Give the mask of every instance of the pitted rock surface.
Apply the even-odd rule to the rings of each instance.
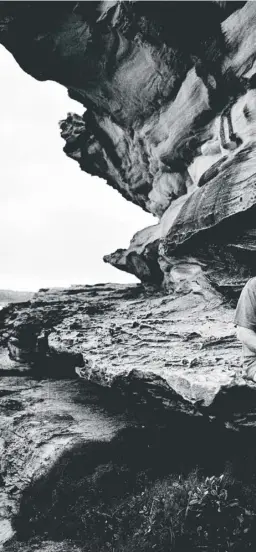
[[[17,305],[10,306],[3,317],[2,328],[2,343],[8,347],[11,359],[28,363],[34,373],[61,377],[78,375],[85,380],[102,387],[120,392],[141,404],[155,404],[157,408],[194,415],[218,416],[229,423],[246,424],[240,402],[236,403],[236,390],[241,389],[241,396],[248,391],[251,397],[255,387],[244,380],[241,365],[241,347],[237,340],[233,321],[234,310],[228,301],[211,287],[200,273],[192,274],[191,280],[187,279],[189,268],[178,265],[172,272],[172,278],[178,277],[178,284],[172,294],[165,295],[161,292],[136,285],[129,286],[101,284],[93,286],[75,286],[65,290],[51,289],[37,293],[29,305],[23,308]],[[247,416],[252,420],[255,413],[249,400]],[[182,281],[182,268],[187,275]]]
[[[8,541],[14,536],[16,527],[13,522],[20,513],[20,505],[23,495],[35,485],[46,478],[56,466],[65,466],[65,455],[76,455],[76,451],[84,448],[85,462],[95,444],[104,446],[111,445],[121,430],[130,426],[124,415],[117,414],[111,416],[95,399],[95,393],[86,389],[81,381],[67,380],[43,380],[39,381],[27,376],[11,376],[2,378],[0,384],[0,445],[1,449],[0,530],[0,541],[1,545]],[[26,538],[26,529],[25,524],[19,530],[19,538]]]
[[[78,162],[82,170],[103,178],[126,198],[159,218],[159,224],[135,234],[127,251],[120,247],[115,253],[105,255],[105,261],[136,276],[143,282],[169,289],[169,268],[180,256],[191,255],[200,263],[209,281],[221,291],[238,291],[249,277],[255,275],[254,218],[256,200],[255,187],[255,134],[256,4],[252,2],[210,2],[192,3],[160,2],[101,2],[43,4],[2,2],[0,6],[0,41],[13,55],[23,69],[39,80],[54,80],[67,87],[70,96],[83,104],[87,110],[83,116],[69,114],[61,123],[61,135],[65,141],[64,152]]]

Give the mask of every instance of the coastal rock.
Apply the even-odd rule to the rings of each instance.
[[[65,153],[80,164],[81,169],[104,179],[128,200],[154,214],[159,220],[159,225],[135,234],[127,251],[121,249],[105,257],[105,261],[136,276],[143,282],[168,289],[170,267],[183,255],[196,258],[210,282],[220,291],[230,289],[232,294],[242,287],[248,277],[255,274],[253,244],[255,193],[255,144],[256,116],[255,69],[256,5],[252,2],[179,4],[171,2],[156,3],[100,2],[35,6],[26,2],[21,5],[2,2],[0,8],[0,41],[13,55],[23,69],[39,80],[52,79],[67,87],[70,96],[83,104],[87,110],[82,117],[71,113],[60,124]]]
[[[65,154],[78,162],[82,170],[101,177],[130,201],[157,216],[157,223],[136,233],[127,250],[121,249],[104,257],[105,261],[136,276],[143,284],[126,286],[107,284],[73,286],[68,289],[42,289],[25,303],[8,304],[0,312],[0,409],[1,413],[0,540],[7,552],[82,552],[84,537],[94,539],[99,527],[103,541],[93,549],[105,550],[108,532],[108,508],[165,473],[188,473],[198,467],[215,473],[240,453],[243,470],[246,451],[251,462],[256,422],[256,385],[246,379],[241,364],[241,348],[233,325],[236,298],[247,279],[255,274],[255,212],[256,4],[252,2],[162,2],[133,2],[100,2],[20,3],[0,2],[0,40],[26,72],[40,80],[53,80],[65,86],[70,96],[85,106],[84,116],[69,114],[60,124]]]
[[[105,255],[103,258],[104,261],[119,269],[133,274],[144,283],[153,284],[151,285],[159,286],[163,278],[163,274],[158,263],[158,251],[160,232],[159,224],[144,229],[136,233],[132,239],[128,249],[119,249],[115,252],[109,255]]]
[[[20,352],[25,347],[26,361],[38,375],[63,378],[68,376],[74,378],[77,374],[84,380],[119,393],[132,403],[151,405],[155,409],[194,416],[201,415],[216,417],[235,427],[243,426],[254,419],[254,408],[249,407],[245,414],[240,412],[240,400],[236,405],[237,392],[253,395],[255,386],[243,380],[240,359],[240,345],[237,341],[233,321],[234,311],[230,304],[209,284],[199,264],[191,259],[182,259],[172,266],[169,277],[174,292],[167,295],[155,289],[147,290],[138,285],[129,286],[113,285],[77,286],[67,289],[42,291],[35,295],[28,308],[14,307],[3,321],[2,342],[6,346],[15,339],[19,347],[18,362],[23,358]],[[29,358],[29,346],[32,326],[34,331]],[[12,348],[12,356],[15,361],[15,350]],[[44,347],[40,346],[44,334]]]
[[[86,391],[79,381],[40,381],[25,377],[12,377],[3,378],[0,385],[1,435],[1,450],[0,531],[0,544],[7,542],[17,533],[19,540],[25,540],[33,535],[33,523],[36,527],[37,508],[41,507],[34,499],[34,513],[30,512],[30,521],[28,515],[28,505],[30,498],[36,490],[42,502],[41,509],[49,507],[43,501],[46,497],[43,488],[46,481],[51,488],[51,474],[55,474],[55,485],[57,485],[62,473],[69,464],[71,455],[78,455],[80,461],[92,463],[91,469],[97,470],[97,464],[107,462],[107,457],[111,452],[111,448],[121,431],[129,427],[129,422],[121,414],[109,415],[99,406],[92,392]],[[102,448],[102,458],[98,455]],[[110,451],[106,453],[109,445]]]
[[[226,462],[236,453],[244,450],[242,436],[230,429],[224,429],[203,417],[190,417],[182,415],[159,417],[157,410],[141,410],[125,411],[125,398],[113,401],[113,395],[101,394],[99,389],[84,381],[45,379],[22,377],[2,378],[0,385],[1,435],[0,542],[6,552],[81,552],[87,550],[108,550],[107,539],[115,540],[115,535],[109,525],[113,517],[112,512],[121,507],[124,501],[131,501],[133,506],[135,494],[147,489],[149,484],[170,473],[189,473],[198,466],[211,473],[214,458],[214,470],[218,462],[219,469],[223,470]]]
[[[255,135],[254,109],[255,95],[254,90],[247,90],[253,73],[255,22],[255,8],[249,1],[244,7],[230,3],[235,12],[220,24],[214,19],[214,30],[209,31],[209,51],[214,52],[215,63],[206,47],[203,71],[198,69],[199,58],[198,53],[205,39],[198,32],[198,44],[187,44],[194,63],[188,65],[184,71],[174,96],[169,94],[164,79],[164,72],[159,64],[159,71],[155,69],[155,80],[149,90],[145,76],[143,95],[139,96],[145,101],[139,118],[136,108],[138,99],[133,86],[128,86],[129,94],[133,101],[134,111],[130,116],[121,122],[113,112],[107,116],[102,105],[100,116],[95,111],[92,119],[90,106],[82,119],[77,122],[77,116],[71,115],[61,125],[62,135],[66,142],[64,150],[68,155],[78,160],[82,169],[104,178],[127,198],[160,218],[171,203],[184,194],[190,193],[191,187],[198,183],[199,164],[202,175],[218,159],[223,157],[226,152],[219,143],[220,112],[230,104],[232,122],[234,130],[244,144],[249,135]],[[178,78],[178,67],[173,64],[177,56],[181,62],[183,52],[175,34],[171,35],[170,28],[168,41],[161,26],[162,38],[161,50],[155,60],[161,60],[165,50],[171,55],[170,60],[165,55],[164,60],[168,67],[170,78]],[[122,86],[126,83],[127,67],[125,63],[118,70],[118,76],[122,74]],[[147,6],[145,10],[145,26],[154,12]],[[140,47],[147,49],[151,35],[147,35],[146,43],[139,37]],[[172,10],[169,2],[164,13],[167,22]],[[136,70],[133,64],[134,78],[142,60],[138,57]],[[154,102],[154,113],[146,109],[150,102]],[[158,90],[166,90],[166,97],[158,97]],[[135,8],[134,17],[138,26],[140,20]],[[122,117],[127,116],[125,102],[122,109]],[[195,11],[190,22],[194,26]],[[162,83],[156,82],[161,73]],[[122,26],[119,18],[115,25]],[[221,10],[217,18],[225,15]],[[130,47],[138,43],[135,38]],[[213,9],[213,4],[208,4],[208,9]],[[233,48],[239,55],[232,55]],[[196,175],[194,169],[197,164]]]
[[[254,213],[256,201],[255,184],[255,64],[256,4],[251,2],[185,4],[186,18],[183,4],[164,3],[159,11],[159,3],[94,2],[36,6],[32,3],[12,4],[3,2],[0,6],[0,40],[10,51],[23,69],[39,80],[53,79],[67,87],[71,96],[82,103],[87,109],[83,117],[71,113],[60,125],[66,154],[78,161],[82,169],[105,179],[129,200],[156,215],[160,223],[136,233],[127,250],[120,249],[105,257],[104,261],[138,276],[144,285],[130,288],[99,286],[42,291],[25,307],[12,306],[0,316],[2,345],[8,348],[12,360],[27,363],[40,373],[75,377],[75,371],[85,378],[103,386],[130,389],[139,386],[171,407],[190,413],[191,409],[210,411],[218,397],[237,386],[236,374],[239,369],[239,346],[235,339],[231,301],[235,298],[248,278],[255,274],[255,234]],[[171,397],[163,400],[163,388]]]
[[[209,124],[230,99],[240,94],[244,89],[240,81],[248,70],[254,50],[255,10],[252,3],[234,2],[224,5],[213,2],[198,5],[186,3],[184,16],[184,7],[170,2],[166,3],[151,2],[142,6],[140,2],[115,2],[110,6],[105,2],[71,3],[54,7],[40,6],[36,10],[32,3],[24,3],[22,7],[12,6],[2,1],[0,13],[0,40],[13,54],[23,69],[40,80],[52,79],[68,87],[71,96],[84,104],[87,110],[83,118],[71,114],[62,124],[62,135],[66,141],[65,152],[79,162],[83,170],[103,177],[128,199],[160,217],[172,201],[186,193],[191,184],[191,179],[187,171],[188,162],[193,160],[196,150],[211,132]],[[240,56],[232,56],[232,49],[239,50]],[[244,31],[245,25],[249,34],[245,43]]]

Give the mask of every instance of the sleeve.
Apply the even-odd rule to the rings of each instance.
[[[245,286],[242,291],[237,305],[234,322],[235,325],[247,328],[252,330],[256,332],[256,278],[252,278],[254,279],[249,280]]]

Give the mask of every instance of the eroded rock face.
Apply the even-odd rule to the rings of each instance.
[[[128,250],[119,250],[104,259],[118,268],[135,274],[143,283],[162,284],[170,291],[169,268],[182,256],[192,256],[197,259],[210,282],[219,290],[236,294],[250,276],[255,275],[254,231],[255,181],[255,112],[254,65],[255,5],[248,3],[222,22],[221,29],[228,44],[228,56],[224,44],[217,64],[223,80],[214,80],[201,74],[196,63],[196,71],[202,78],[198,77],[194,69],[190,69],[175,96],[160,105],[155,113],[142,122],[135,121],[133,141],[129,140],[129,148],[143,148],[148,154],[148,166],[144,165],[142,181],[146,187],[143,192],[148,198],[144,201],[139,193],[134,197],[133,173],[129,173],[129,185],[125,192],[126,196],[144,207],[160,218],[159,225],[135,235]],[[83,164],[84,155],[80,146],[83,141],[81,132],[78,140],[71,141],[76,125],[69,117],[69,132],[65,122],[62,126],[62,135],[67,140],[66,153],[79,159],[82,168],[87,168]],[[116,132],[115,150],[120,159],[119,163],[124,163],[126,152],[121,135],[126,129]],[[98,151],[98,167],[99,163],[100,142],[97,146],[86,148],[87,154]],[[132,162],[133,171],[138,172],[141,163],[136,156]],[[125,188],[117,176],[111,179],[119,190]],[[150,178],[146,176],[145,171],[150,173]],[[241,24],[244,30],[238,31]]]
[[[203,3],[149,2],[96,2],[34,5],[25,2],[21,5],[2,2],[0,8],[0,40],[13,54],[23,69],[40,80],[53,79],[68,87],[70,96],[83,103],[87,110],[83,117],[71,113],[61,124],[61,133],[66,143],[63,151],[80,164],[81,169],[103,178],[126,198],[158,217],[159,225],[135,235],[127,251],[121,250],[105,257],[105,261],[136,275],[143,282],[168,288],[169,274],[161,269],[184,255],[193,255],[202,265],[210,281],[221,290],[231,277],[230,287],[236,290],[256,271],[252,248],[255,167],[255,65],[256,7],[254,2]],[[228,240],[221,238],[224,228]],[[233,266],[238,267],[234,275]]]
[[[128,250],[120,249],[109,255],[105,255],[103,259],[106,262],[111,264],[117,268],[135,275],[143,282],[149,284],[153,284],[159,287],[163,279],[163,273],[160,268],[158,261],[158,251],[160,235],[160,229],[158,224],[144,229],[136,233],[131,242]]]
[[[132,286],[97,285],[39,291],[27,304],[6,306],[0,313],[1,373],[0,398],[1,421],[0,540],[6,542],[15,534],[25,543],[10,541],[5,550],[80,551],[80,545],[69,541],[80,532],[82,542],[85,529],[77,514],[80,498],[89,497],[85,506],[98,512],[97,491],[120,486],[120,472],[125,471],[120,492],[126,492],[127,474],[131,475],[131,493],[139,470],[149,471],[152,478],[159,476],[159,470],[179,469],[189,461],[189,467],[209,465],[209,458],[224,447],[227,461],[231,434],[236,452],[239,447],[238,434],[254,430],[256,421],[256,387],[244,379],[233,321],[234,309],[230,297],[234,298],[248,278],[255,274],[255,155],[256,105],[255,82],[256,6],[255,2],[193,3],[157,2],[0,3],[0,40],[10,51],[24,70],[39,80],[53,79],[66,86],[71,96],[87,108],[83,117],[71,113],[61,125],[65,153],[79,163],[81,169],[103,178],[126,198],[158,217],[158,223],[137,233],[126,250],[120,249],[103,259],[120,269],[135,274],[144,284]],[[28,541],[36,534],[43,538],[38,548],[30,548]],[[61,505],[70,508],[71,526]]]
[[[194,415],[204,412],[209,416],[223,416],[222,409],[228,413],[226,421],[239,424],[240,414],[233,399],[229,400],[239,388],[243,394],[249,388],[242,377],[240,362],[240,346],[236,339],[233,322],[234,310],[209,284],[198,262],[191,258],[186,261],[182,259],[170,268],[169,277],[172,294],[166,295],[160,292],[145,290],[140,286],[121,286],[105,285],[76,287],[65,290],[50,290],[38,293],[27,308],[11,307],[3,319],[1,337],[3,345],[8,346],[13,360],[28,362],[35,373],[58,377],[73,377],[77,374],[84,379],[107,389],[117,390],[139,404],[155,404],[155,408]]]
[[[210,471],[220,469],[253,442],[256,419],[256,386],[244,379],[240,363],[240,346],[236,339],[233,322],[234,310],[209,283],[197,259],[183,257],[169,268],[170,294],[136,285],[115,285],[75,286],[68,289],[42,290],[27,304],[12,304],[0,312],[0,351],[1,477],[0,541],[6,544],[5,551],[18,552],[28,550],[55,552],[83,549],[83,540],[90,530],[86,523],[86,510],[97,527],[99,508],[104,513],[139,486],[166,473],[192,470],[197,466]]]
[[[27,377],[7,377],[1,379],[0,401],[1,419],[1,480],[0,543],[8,542],[14,534],[16,529],[14,521],[20,513],[20,503],[27,490],[38,484],[40,490],[40,482],[44,480],[56,465],[61,465],[62,459],[65,455],[75,453],[76,449],[96,446],[105,446],[115,438],[120,430],[127,427],[128,423],[118,415],[114,417],[109,416],[97,405],[91,406],[78,382],[66,381],[36,381]],[[26,539],[29,527],[19,526],[19,537]],[[0,360],[6,365],[3,352]],[[17,369],[17,364],[13,363],[13,370]]]
[[[242,9],[243,15],[221,24],[231,12],[241,8],[243,3],[230,3],[223,7],[214,2],[190,5],[187,1],[185,9],[176,2],[156,2],[146,3],[93,2],[49,6],[41,5],[36,9],[32,2],[12,7],[2,1],[0,14],[1,28],[0,40],[13,54],[23,68],[37,78],[57,80],[69,88],[71,95],[83,103],[88,109],[83,120],[73,115],[63,125],[63,136],[67,141],[66,152],[80,162],[83,169],[103,176],[128,198],[152,212],[161,215],[173,199],[185,193],[191,182],[186,167],[191,145],[185,142],[195,134],[198,116],[206,115],[202,130],[214,116],[220,104],[209,95],[207,85],[207,72],[213,73],[212,81],[224,78],[227,90],[221,83],[221,94],[218,89],[215,95],[223,106],[231,94],[236,95],[241,87],[237,79],[237,58],[232,59],[232,46],[241,47],[242,40],[241,31],[249,17],[253,36],[253,9],[248,6]],[[241,56],[239,70],[245,72],[252,54],[252,44]],[[190,156],[195,157],[195,136]],[[197,76],[194,66],[201,77]]]
[[[1,311],[1,353],[0,357],[1,379],[0,399],[1,421],[1,494],[0,529],[1,542],[7,542],[5,550],[20,550],[18,541],[28,542],[35,535],[47,552],[56,549],[51,540],[61,541],[65,550],[77,545],[75,535],[82,541],[84,532],[89,533],[85,521],[79,517],[79,495],[90,509],[104,508],[117,499],[116,491],[110,498],[109,487],[116,489],[117,479],[121,494],[132,492],[141,471],[152,479],[173,469],[191,469],[198,465],[208,467],[212,456],[208,451],[221,450],[221,466],[237,451],[237,432],[255,428],[255,385],[244,380],[240,364],[240,346],[236,340],[233,322],[234,309],[209,284],[197,260],[183,258],[170,268],[169,275],[172,295],[138,285],[115,285],[75,286],[71,288],[42,290],[27,304],[11,304]],[[68,501],[69,515],[65,510],[63,502]],[[106,487],[106,502],[101,505]]]
[[[235,14],[217,26],[215,21],[215,43],[212,38],[211,48],[217,58],[219,66],[214,69],[209,57],[205,64],[203,73],[214,71],[221,75],[221,83],[213,77],[205,81],[196,72],[202,76],[196,64],[196,70],[190,66],[186,67],[174,97],[167,94],[165,98],[160,98],[152,114],[146,113],[147,103],[143,94],[144,108],[140,111],[147,114],[144,121],[140,120],[135,111],[131,121],[118,125],[116,120],[111,121],[102,114],[93,121],[87,113],[84,119],[84,130],[79,132],[77,126],[77,118],[72,116],[62,124],[63,137],[68,141],[65,151],[79,161],[82,168],[91,171],[93,163],[96,171],[105,171],[105,178],[110,179],[118,189],[133,200],[158,216],[162,215],[172,201],[187,193],[194,181],[187,169],[197,156],[201,147],[203,148],[203,165],[212,164],[213,160],[209,158],[209,146],[205,147],[207,140],[212,144],[216,141],[216,116],[226,104],[245,93],[252,71],[252,58],[255,50],[249,52],[254,37],[254,8],[248,4],[239,11],[239,17]],[[162,46],[171,51],[170,41],[175,42],[175,35],[166,42],[166,37],[162,31]],[[115,173],[109,162],[111,143],[115,151]],[[177,75],[177,67],[169,63],[169,76]],[[97,123],[101,129],[93,141],[93,124]],[[232,57],[232,48],[240,48],[240,58]],[[247,44],[239,25],[247,28]],[[133,87],[127,87],[135,105],[138,97],[133,97]],[[213,155],[221,154],[221,148],[215,148]],[[202,46],[204,40],[199,31],[198,39]],[[146,98],[151,101],[145,81]],[[151,88],[157,92],[157,79]],[[161,90],[167,88],[163,80],[160,85]],[[124,64],[122,68],[124,79],[127,68]],[[178,55],[182,60],[182,51],[178,48]],[[76,134],[80,135],[79,140],[73,140]],[[102,143],[101,166],[99,170],[101,147]],[[224,34],[228,45],[224,44]],[[240,67],[236,67],[239,59]]]

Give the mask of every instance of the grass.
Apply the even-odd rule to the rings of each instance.
[[[105,548],[98,547],[97,550],[105,550],[125,552],[148,551],[153,550],[157,552],[194,552],[198,551],[225,552],[231,550],[235,552],[244,552],[248,550],[255,550],[255,521],[256,511],[248,506],[248,495],[227,473],[217,477],[201,478],[197,472],[193,472],[186,478],[180,477],[175,479],[169,478],[157,482],[138,495],[124,501],[105,521]]]
[[[142,473],[141,483],[137,480],[136,491],[112,496],[112,500],[106,500],[99,494],[99,500],[88,501],[88,495],[80,493],[69,509],[58,517],[58,506],[49,512],[47,524],[39,532],[37,527],[28,549],[32,551],[58,552],[63,549],[67,552],[73,552],[75,545],[82,552],[217,552],[247,552],[256,550],[256,486],[246,487],[244,483],[235,482],[228,470],[223,475],[206,477],[196,470],[185,476],[170,476],[154,482],[146,482]],[[78,525],[69,522],[73,514],[79,520]],[[5,549],[16,552],[22,549],[13,547]],[[108,475],[103,468],[102,474],[105,479]],[[24,542],[22,551],[27,550]],[[122,473],[118,474],[122,479]]]

